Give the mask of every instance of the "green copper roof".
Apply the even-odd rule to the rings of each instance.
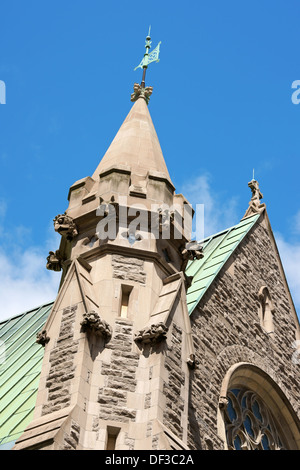
[[[11,448],[14,442],[23,432],[32,419],[37,393],[42,361],[44,353],[44,348],[36,343],[36,335],[42,328],[50,312],[53,303],[50,303],[16,316],[0,323],[0,436],[0,449]]]
[[[187,304],[190,315],[198,303],[230,256],[258,219],[260,214],[255,215],[242,220],[240,223],[224,231],[207,238],[202,241],[204,257],[202,259],[192,261],[188,264],[185,275],[194,277],[192,283],[187,293]]]

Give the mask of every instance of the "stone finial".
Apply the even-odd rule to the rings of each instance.
[[[112,332],[110,325],[104,320],[100,317],[98,313],[94,311],[89,311],[91,312],[86,312],[83,317],[83,321],[81,323],[82,331],[85,332],[89,331],[95,333],[96,335],[101,336],[105,339],[108,340],[111,338]]]
[[[50,339],[47,335],[47,334],[46,330],[42,330],[41,332],[37,333],[36,342],[37,344],[41,344],[44,347],[50,340]]]
[[[47,258],[47,262],[46,267],[48,270],[58,271],[56,272],[61,271],[62,268],[63,258],[59,250],[54,251],[56,252],[50,251]]]
[[[168,330],[167,326],[164,323],[160,322],[161,323],[153,324],[150,326],[146,327],[138,332],[135,336],[135,340],[136,342],[140,342],[144,344],[154,344],[161,341],[165,339],[167,334]]]
[[[261,213],[265,208],[266,207],[264,203],[260,203],[260,201],[263,197],[263,195],[260,190],[258,181],[254,179],[253,179],[248,183],[248,187],[251,189],[252,195],[251,199],[249,203],[249,207],[246,212],[243,218],[244,218],[248,217],[252,215]]]
[[[54,224],[54,228],[56,232],[57,232],[61,235],[67,238],[67,240],[72,240],[76,235],[77,237],[78,233],[76,225],[72,217],[68,216],[65,212],[64,214],[60,214],[56,216],[53,220]]]
[[[140,85],[141,84],[135,83],[133,89],[135,90],[134,91],[131,95],[131,101],[133,102],[137,101],[138,98],[142,98],[145,99],[145,100],[148,105],[150,98],[150,97],[153,91],[153,87],[149,86],[144,88]]]

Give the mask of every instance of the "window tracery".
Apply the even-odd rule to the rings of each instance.
[[[224,412],[226,430],[226,434],[229,450],[286,450],[282,439],[280,436],[280,432],[276,424],[271,412],[266,405],[256,393],[250,390],[239,388],[231,388],[227,394],[227,405]]]

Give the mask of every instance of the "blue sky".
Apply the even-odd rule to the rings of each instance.
[[[149,66],[146,83],[154,87],[149,108],[173,182],[178,192],[183,192],[193,204],[205,203],[205,234],[221,230],[238,222],[246,210],[251,196],[248,186],[253,168],[261,188],[298,312],[300,305],[300,202],[299,194],[300,106],[292,103],[292,82],[300,79],[299,52],[299,2],[291,0],[214,1],[204,2],[198,0],[174,1],[165,0],[140,3],[117,0],[106,2],[99,0],[2,0],[0,8],[1,23],[0,38],[0,79],[6,84],[6,105],[0,105],[0,264],[0,319],[53,299],[60,275],[45,270],[45,260],[49,250],[58,249],[59,239],[53,230],[52,219],[67,208],[68,189],[77,180],[92,174],[131,107],[130,96],[134,81],[141,81],[141,70],[133,71],[143,57],[145,37],[151,24],[152,47],[162,40],[160,62]]]

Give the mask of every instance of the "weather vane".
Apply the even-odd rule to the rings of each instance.
[[[143,69],[143,73],[141,85],[142,88],[145,88],[145,83],[146,71],[148,67],[149,64],[153,62],[159,62],[159,57],[161,40],[158,44],[154,50],[150,53],[149,52],[152,43],[151,40],[150,33],[151,27],[150,25],[148,35],[146,38],[146,43],[145,45],[146,51],[142,60],[140,63],[134,70],[141,68]]]

